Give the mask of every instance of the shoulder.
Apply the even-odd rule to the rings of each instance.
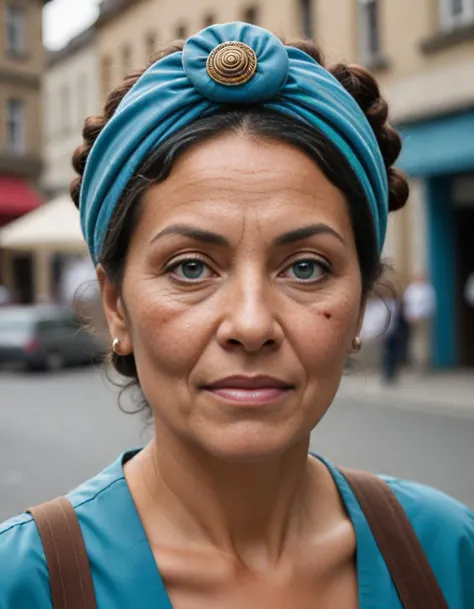
[[[51,609],[51,601],[48,570],[42,544],[38,530],[31,515],[26,513],[9,520],[0,525],[0,609]],[[75,508],[84,534],[96,521],[109,494],[113,501],[115,494],[106,492],[124,479],[120,468],[116,463],[94,478],[86,482],[67,496]]]
[[[474,513],[465,505],[441,491],[420,483],[400,479],[388,476],[380,476],[387,483],[402,505],[413,526],[421,531],[448,525],[449,530],[443,532],[451,536],[463,535],[474,536]]]
[[[421,484],[389,477],[382,477],[389,485],[404,509],[420,541],[424,551],[442,588],[450,607],[459,608],[474,607],[474,513],[466,506],[442,492]]]
[[[37,528],[31,516],[26,513],[7,521],[0,526],[0,585],[0,609],[25,609],[32,607],[49,609],[51,605],[49,590],[48,573],[41,542]]]

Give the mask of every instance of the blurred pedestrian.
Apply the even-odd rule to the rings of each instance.
[[[388,326],[385,333],[382,347],[381,368],[383,381],[387,384],[394,384],[398,379],[402,366],[405,362],[405,356],[407,349],[407,345],[410,328],[406,317],[403,299],[393,295],[391,299],[386,301],[390,318]]]
[[[431,352],[432,322],[436,307],[436,294],[433,287],[424,274],[416,275],[405,291],[403,298],[403,304],[406,317],[410,325],[408,341],[408,357],[411,365],[420,372],[425,372],[429,369],[431,360]]]
[[[387,120],[388,109],[373,76],[363,67],[339,64],[328,71],[317,46],[307,39],[289,47],[267,30],[250,24],[233,23],[210,26],[181,45],[168,50],[144,73],[131,76],[108,98],[105,115],[89,120],[73,163],[80,173],[71,191],[97,272],[111,339],[110,360],[127,385],[138,387],[143,409],[154,416],[153,439],[144,449],[127,451],[101,473],[59,501],[40,506],[0,527],[0,609],[51,609],[51,589],[62,599],[98,609],[153,609],[217,607],[373,608],[428,607],[467,609],[472,608],[474,560],[474,513],[440,492],[412,482],[341,469],[309,451],[312,430],[325,415],[336,396],[348,354],[361,351],[360,331],[366,302],[380,271],[389,212],[403,208],[408,198],[408,182],[395,166],[402,140]]]

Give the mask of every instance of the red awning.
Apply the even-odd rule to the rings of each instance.
[[[0,176],[0,214],[18,217],[37,208],[41,205],[42,201],[38,194],[24,181],[19,178],[11,177],[6,177]]]

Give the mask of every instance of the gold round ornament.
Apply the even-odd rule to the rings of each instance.
[[[257,68],[257,57],[254,51],[249,45],[236,41],[223,43],[217,46],[210,54],[207,61],[207,72],[212,79],[220,84],[231,86],[241,85],[246,83],[253,78]]]

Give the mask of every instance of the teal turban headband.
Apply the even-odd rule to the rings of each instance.
[[[365,195],[372,216],[380,252],[386,235],[388,212],[388,185],[384,161],[374,133],[366,117],[355,100],[329,72],[304,52],[284,45],[275,35],[257,26],[238,22],[208,27],[186,41],[183,51],[164,57],[148,68],[124,98],[94,143],[86,164],[80,194],[80,213],[82,229],[94,263],[99,260],[102,244],[114,211],[128,183],[146,157],[170,136],[200,118],[224,110],[226,105],[260,105],[311,126],[326,136],[345,157],[355,174]]]

